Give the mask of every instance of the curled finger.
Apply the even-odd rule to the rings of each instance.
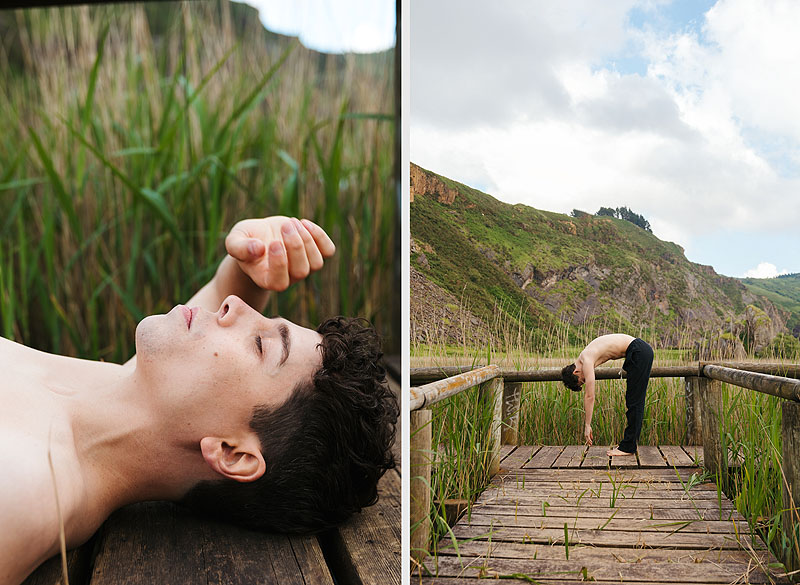
[[[323,258],[331,257],[335,252],[335,245],[326,232],[316,224],[307,219],[303,219],[301,223],[305,226],[313,238]]]

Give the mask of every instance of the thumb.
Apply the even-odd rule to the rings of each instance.
[[[226,239],[226,248],[228,253],[237,260],[244,262],[250,262],[258,259],[262,257],[266,250],[264,243],[259,239],[236,235],[232,233]]]

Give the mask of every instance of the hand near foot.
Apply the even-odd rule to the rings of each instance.
[[[621,450],[617,448],[612,448],[607,451],[607,455],[610,456],[629,456],[635,454],[633,453],[629,453]]]

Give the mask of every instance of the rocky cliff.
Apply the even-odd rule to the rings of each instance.
[[[775,307],[767,298],[752,293],[737,280],[717,274],[712,267],[689,262],[678,245],[660,240],[652,234],[624,220],[585,214],[575,217],[500,202],[486,194],[413,165],[411,170],[414,198],[411,208],[412,263],[411,301],[412,333],[417,341],[429,333],[423,323],[433,323],[431,308],[443,300],[432,296],[428,284],[450,295],[449,305],[460,298],[462,323],[473,323],[482,332],[500,318],[523,325],[533,337],[545,338],[555,328],[565,328],[575,343],[600,332],[623,331],[651,339],[662,346],[697,347],[697,353],[736,356],[746,351],[761,351],[785,326],[787,313]],[[446,336],[453,342],[464,342],[463,330],[458,341],[452,333]],[[468,305],[472,316],[464,318],[464,305]]]
[[[410,179],[410,199],[413,203],[415,197],[423,195],[436,198],[441,203],[448,205],[453,203],[457,194],[457,190],[451,187],[437,175],[428,172],[411,162]]]

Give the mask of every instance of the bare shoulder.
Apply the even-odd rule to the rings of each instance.
[[[10,451],[0,451],[0,467],[4,471],[0,475],[0,526],[4,526],[0,533],[0,582],[16,584],[20,582],[42,562],[55,552],[58,541],[58,517],[52,479],[46,459],[29,457],[30,453]],[[6,444],[5,437],[0,432],[0,441]]]

